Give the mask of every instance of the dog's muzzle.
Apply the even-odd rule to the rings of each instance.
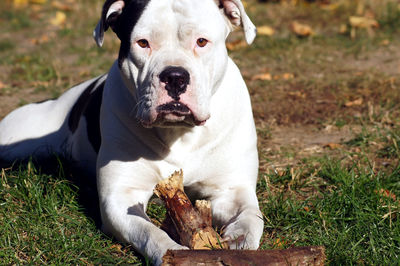
[[[165,102],[155,107],[155,117],[149,121],[141,120],[142,125],[146,127],[161,126],[161,127],[192,126],[202,125],[207,121],[198,118],[189,105],[182,99],[190,83],[190,73],[182,67],[176,66],[167,66],[159,75],[159,80],[161,84],[160,89],[164,90],[165,98],[160,102]]]

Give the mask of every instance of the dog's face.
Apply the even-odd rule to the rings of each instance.
[[[118,63],[125,83],[136,99],[136,117],[146,127],[159,126],[202,125],[211,117],[209,108],[211,99],[224,75],[228,59],[225,44],[225,40],[233,26],[242,25],[248,42],[251,43],[255,36],[255,28],[245,13],[240,0],[107,0],[104,5],[102,17],[94,33],[97,44],[102,45],[104,32],[108,27],[112,28],[121,41]]]

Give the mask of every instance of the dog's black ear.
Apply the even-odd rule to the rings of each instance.
[[[245,38],[248,44],[251,44],[256,36],[256,28],[255,26],[247,15],[244,8],[243,3],[239,0],[218,0],[220,7],[224,9],[225,14],[233,26],[242,26],[245,36]]]
[[[122,12],[125,5],[125,2],[121,0],[107,0],[104,4],[103,6],[101,19],[99,21],[93,33],[93,36],[98,46],[100,47],[103,45],[104,37],[104,32],[110,27],[114,29],[113,27],[114,27],[119,16]]]

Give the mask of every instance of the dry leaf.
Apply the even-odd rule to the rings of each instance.
[[[15,8],[19,8],[26,7],[28,3],[28,0],[13,0],[13,5]]]
[[[312,29],[309,25],[298,23],[300,22],[294,21],[293,21],[290,26],[290,29],[293,30],[291,31],[297,35],[297,36],[302,37],[312,36],[314,33]]]
[[[1,80],[0,82],[0,90],[6,87],[6,83],[5,85]]]
[[[284,73],[282,76],[283,79],[286,80],[293,79],[294,78],[294,74],[290,73]]]
[[[347,107],[358,106],[362,105],[363,101],[363,99],[361,98],[359,98],[353,101],[346,102],[345,105]]]
[[[37,4],[43,4],[47,2],[47,0],[29,0],[30,3]]]
[[[30,82],[30,85],[33,87],[41,87],[48,88],[50,86],[50,82],[48,81],[32,81],[34,82]]]
[[[273,75],[273,76],[268,72],[264,72],[266,73],[255,74],[257,75],[252,76],[251,80],[277,80],[281,79],[288,80],[294,78],[294,74],[290,73],[285,73],[282,75]]]
[[[66,20],[66,14],[64,12],[58,11],[57,10],[55,17],[53,17],[50,21],[51,24],[55,26],[61,26],[65,24]]]
[[[385,40],[382,40],[379,44],[383,46],[388,46],[390,43],[391,42],[387,39],[383,39]]]
[[[252,77],[251,80],[261,80],[265,81],[268,80],[272,80],[272,77],[270,73],[260,73],[262,74],[257,74]]]
[[[72,5],[68,5],[60,2],[58,1],[54,1],[51,3],[52,7],[53,7],[59,10],[64,11],[70,11],[74,10],[73,6]]]
[[[366,73],[359,71],[361,72],[358,72],[354,73],[354,76],[364,76],[365,74]]]
[[[395,202],[397,198],[396,199],[396,195],[389,191],[390,190],[384,189],[379,189],[381,190],[377,193],[380,195],[384,197],[393,199]]]
[[[342,147],[342,145],[337,143],[327,143],[329,144],[325,144],[324,147],[331,149],[338,149]]]
[[[78,74],[79,76],[84,77],[88,76],[90,72],[89,71],[85,69],[86,70],[81,70]]]
[[[112,244],[114,245],[110,246],[110,249],[113,249],[117,251],[118,252],[123,253],[122,249],[122,245],[118,244]]]
[[[341,4],[342,3],[331,3],[329,4],[322,4],[320,5],[321,9],[329,11],[333,11],[339,8]]]
[[[257,28],[257,34],[267,36],[271,36],[275,34],[275,30],[271,27],[266,25],[258,27]]]
[[[345,24],[341,24],[339,29],[339,33],[342,34],[343,34],[347,33],[348,29],[347,30],[347,25]]]
[[[34,38],[30,40],[32,44],[36,44],[35,45],[39,44],[43,44],[48,42],[49,40],[49,35],[45,34],[44,34],[38,38]]]
[[[275,173],[279,175],[278,176],[282,177],[283,176],[286,174],[286,169],[275,169]]]
[[[285,244],[286,246],[286,242],[284,238],[276,238],[273,242],[274,247],[279,248],[283,248],[284,246]]]
[[[246,47],[247,45],[246,41],[242,40],[239,40],[235,41],[226,43],[226,46],[228,50],[232,51],[237,50],[241,48]]]
[[[293,92],[288,92],[288,95],[300,98],[304,98],[302,99],[306,98],[306,94],[301,92],[302,91],[297,91]]]
[[[36,19],[36,20],[41,18],[42,17],[40,13],[43,9],[43,5],[34,4],[36,5],[31,5],[30,8],[33,12],[33,14],[31,16],[32,19]]]
[[[350,16],[349,18],[349,22],[352,27],[359,28],[364,28],[379,27],[379,24],[375,19],[366,17]]]

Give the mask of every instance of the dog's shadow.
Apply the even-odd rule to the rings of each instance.
[[[28,170],[28,168],[35,169],[35,174],[41,174],[50,175],[55,180],[67,180],[73,188],[77,191],[77,203],[80,207],[86,217],[94,223],[99,232],[101,231],[101,218],[97,188],[96,178],[95,174],[86,171],[68,160],[54,155],[43,160],[35,158],[30,158],[29,160],[17,161],[11,164],[0,159],[0,173],[2,169],[6,169],[11,172],[18,172]],[[113,242],[117,242],[125,246],[125,248],[131,252],[141,261],[143,265],[150,265],[150,260],[135,250],[132,246],[121,243],[116,239],[111,236],[102,233],[103,237],[109,239],[111,238]]]
[[[16,161],[11,164],[5,161],[0,160],[0,169],[7,169],[8,171],[15,172],[27,170],[29,168],[35,169],[35,174],[43,174],[52,176],[56,180],[66,180],[71,183],[71,184],[77,192],[77,203],[81,208],[86,216],[93,221],[97,228],[101,229],[101,220],[98,195],[97,191],[96,176],[76,166],[68,160],[54,155],[44,159],[31,158],[26,160]]]

